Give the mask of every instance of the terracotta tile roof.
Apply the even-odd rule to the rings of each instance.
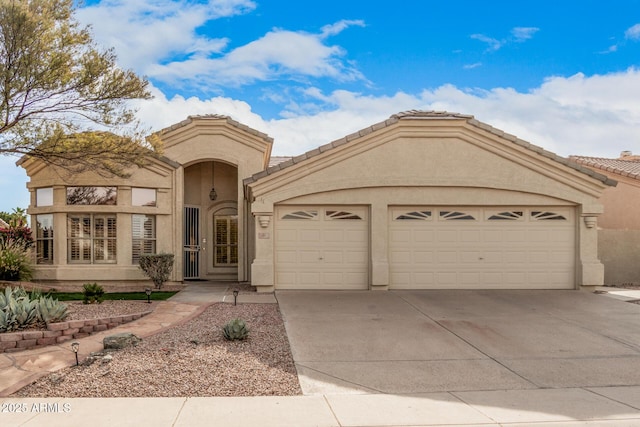
[[[614,173],[623,176],[635,179],[640,180],[640,157],[636,156],[628,156],[632,159],[615,159],[594,157],[578,156],[570,156],[569,158],[582,165],[593,168]]]
[[[250,184],[264,177],[293,165],[307,160],[324,152],[345,144],[392,125],[402,120],[465,120],[469,124],[478,128],[496,135],[534,152],[594,178],[608,185],[616,185],[615,181],[605,176],[566,158],[562,157],[530,143],[475,119],[474,116],[444,111],[433,111],[411,110],[392,115],[389,119],[371,126],[295,157],[293,157],[269,167],[265,170],[255,174],[242,182],[246,185]]]

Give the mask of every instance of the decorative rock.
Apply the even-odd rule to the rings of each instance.
[[[124,332],[105,337],[103,340],[104,349],[122,349],[131,346],[135,346],[142,340],[138,337],[132,333],[128,332]]]

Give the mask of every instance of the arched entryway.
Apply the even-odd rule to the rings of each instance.
[[[183,276],[185,280],[238,280],[238,264],[245,258],[240,254],[243,249],[241,244],[242,224],[238,216],[238,171],[236,166],[220,161],[203,161],[189,165],[184,168],[183,250]]]

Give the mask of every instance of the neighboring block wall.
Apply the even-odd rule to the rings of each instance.
[[[631,284],[640,285],[640,230],[630,230],[598,229],[598,235],[599,247],[598,252],[600,260],[605,266],[605,277],[604,281],[606,285],[612,285]]]

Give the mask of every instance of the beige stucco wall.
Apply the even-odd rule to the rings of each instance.
[[[598,220],[598,254],[605,267],[604,283],[608,285],[618,285],[628,283],[640,284],[640,180],[623,176],[606,171],[594,169],[618,181],[617,186],[608,188],[604,191],[600,200],[604,207],[604,212]]]
[[[52,214],[54,219],[54,263],[50,265],[35,265],[34,279],[42,281],[78,282],[109,280],[114,281],[138,281],[147,279],[137,266],[132,263],[132,224],[131,219],[133,214],[155,215],[156,219],[157,252],[173,253],[175,245],[172,231],[174,215],[173,207],[175,170],[171,164],[158,160],[151,160],[148,167],[130,169],[130,178],[104,177],[90,171],[80,174],[69,174],[62,170],[33,161],[27,161],[23,164],[30,177],[27,187],[31,194],[31,202],[27,211],[31,216],[31,227],[35,231],[37,215]],[[117,223],[117,263],[93,264],[80,264],[69,262],[67,258],[67,215],[75,213],[115,214]],[[117,205],[66,205],[66,186],[108,186],[117,187]],[[155,207],[143,206],[132,206],[131,195],[132,187],[155,188],[157,200]],[[53,187],[53,206],[36,207],[36,188]],[[170,281],[178,280],[178,273],[174,270]]]
[[[630,230],[600,229],[598,232],[599,256],[605,267],[604,282],[607,285],[633,284],[640,285],[640,230]]]
[[[625,230],[640,230],[640,180],[627,177],[595,169],[602,173],[619,182],[617,186],[608,188],[604,191],[600,200],[605,209],[598,222],[599,227],[604,229]]]
[[[388,286],[387,212],[389,205],[470,205],[515,206],[519,205],[576,206],[577,216],[576,285],[594,286],[603,283],[603,268],[597,257],[597,231],[585,225],[582,216],[597,217],[602,209],[597,199],[604,186],[601,182],[511,142],[469,126],[462,120],[437,121],[408,120],[315,155],[311,158],[249,184],[253,196],[252,211],[258,217],[272,217],[275,204],[362,204],[370,207],[371,221],[370,287]],[[256,233],[263,236],[257,243],[257,252],[253,267],[253,284],[269,291],[274,286],[273,220],[265,227],[256,224]]]

